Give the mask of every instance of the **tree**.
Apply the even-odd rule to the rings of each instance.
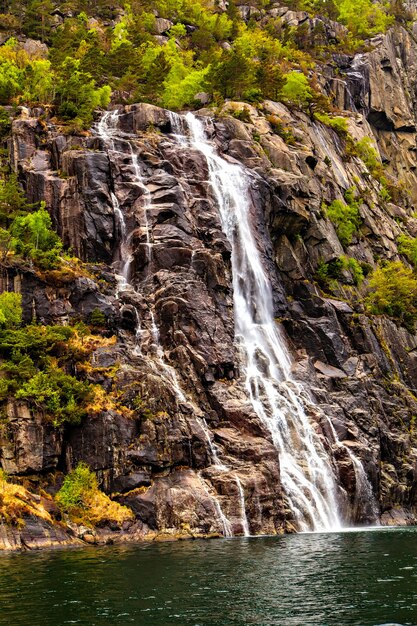
[[[16,217],[26,212],[30,208],[27,203],[24,193],[19,184],[17,176],[13,173],[2,179],[0,177],[0,224],[3,224],[7,229]]]
[[[394,17],[388,14],[383,3],[377,1],[367,0],[335,0],[338,10],[338,20],[345,24],[348,28],[355,36],[364,37],[369,37],[385,31],[394,21]]]
[[[283,100],[291,104],[294,104],[301,107],[305,107],[313,98],[313,93],[306,76],[299,72],[294,71],[286,74],[283,76],[284,84],[281,90],[280,95]]]
[[[8,136],[11,130],[11,123],[10,116],[6,110],[2,107],[0,107],[0,141],[1,141]]]
[[[50,33],[50,28],[52,24],[52,18],[51,14],[54,8],[53,0],[30,0],[27,4],[25,12],[24,30],[27,35],[32,38],[39,39],[43,42],[47,39]]]
[[[100,107],[106,108],[110,101],[111,90],[109,86],[96,87],[95,81],[89,73],[81,71],[80,66],[80,60],[69,57],[67,57],[61,65],[58,71],[59,77],[56,89],[56,101],[59,106],[59,112],[64,119],[73,120],[78,120],[83,127],[88,127],[92,121],[92,114],[95,108]]]
[[[20,216],[16,217],[10,229],[12,236],[12,245],[14,252],[26,258],[30,258],[41,267],[45,269],[52,269],[58,265],[62,248],[62,243],[59,237],[52,229],[52,224],[50,216],[43,203],[40,209],[24,216]]]

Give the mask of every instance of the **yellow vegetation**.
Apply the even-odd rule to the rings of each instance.
[[[24,521],[23,517],[26,515],[34,515],[47,521],[52,523],[53,521],[50,515],[44,508],[41,503],[36,502],[33,495],[20,485],[13,484],[7,481],[6,474],[0,469],[0,519],[2,519],[8,524],[16,526],[24,526]]]
[[[134,411],[133,411],[119,402],[113,393],[107,391],[102,387],[98,385],[93,385],[92,390],[91,399],[86,406],[86,412],[90,415],[97,415],[103,411],[114,410],[126,417],[130,417],[134,416]]]
[[[86,495],[85,500],[85,507],[72,511],[71,516],[75,522],[78,517],[83,525],[92,526],[100,526],[108,522],[115,522],[119,525],[126,521],[133,520],[134,516],[133,512],[128,508],[112,500],[105,494],[97,490]]]
[[[109,522],[115,522],[119,525],[126,521],[134,519],[134,515],[132,511],[112,500],[105,494],[99,490],[97,479],[95,475],[86,464],[82,462],[64,478],[64,482],[60,490],[56,496],[56,502],[63,512],[67,514],[72,522],[92,527],[103,525]]]

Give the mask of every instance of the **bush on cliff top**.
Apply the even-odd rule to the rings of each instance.
[[[343,23],[355,37],[365,38],[370,37],[380,32],[385,32],[390,25],[394,22],[395,18],[393,14],[395,8],[397,14],[398,10],[394,5],[394,1],[390,3],[376,0],[301,0],[294,2],[290,0],[289,4],[303,10],[305,10],[313,14],[318,14],[327,16],[331,19]]]

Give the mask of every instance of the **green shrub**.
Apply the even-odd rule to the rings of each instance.
[[[22,298],[21,294],[10,292],[5,292],[0,295],[0,327],[8,329],[14,328],[21,325],[22,320]]]
[[[3,374],[0,392],[0,400],[5,400],[10,395],[27,399],[34,406],[43,410],[56,425],[65,421],[79,421],[84,413],[84,408],[88,398],[87,385],[78,381],[59,368],[57,363],[65,364],[71,357],[71,353],[66,344],[74,333],[72,328],[60,326],[39,326],[32,324],[22,328],[0,328],[0,356],[2,360],[1,370]],[[20,317],[15,314],[14,324]]]
[[[106,324],[106,318],[105,314],[99,309],[97,308],[92,311],[92,312],[90,316],[90,324],[95,327],[104,327]]]
[[[0,222],[4,227],[8,228],[13,220],[17,217],[27,212],[31,207],[27,204],[25,196],[19,184],[17,176],[13,173],[11,174],[0,178]]]
[[[4,139],[10,134],[11,128],[11,124],[10,117],[7,111],[2,107],[0,107],[0,141]]]
[[[243,108],[239,109],[233,109],[231,112],[232,117],[246,123],[251,123],[250,111],[248,107],[244,106]]]
[[[377,178],[382,174],[383,168],[381,161],[372,141],[370,137],[365,137],[356,143],[355,146],[356,153],[366,166],[372,175]]]
[[[90,492],[98,489],[98,485],[96,475],[90,469],[87,464],[80,462],[76,468],[70,472],[65,478],[62,486],[55,497],[58,504],[66,513],[75,507],[85,507],[86,496]]]
[[[357,286],[361,285],[364,279],[364,273],[361,264],[355,259],[351,257],[342,256],[327,263],[320,261],[316,270],[315,275],[318,282],[325,288],[335,289],[337,286],[336,282],[342,279],[344,272],[348,271],[351,275],[353,283]]]
[[[54,426],[58,427],[65,423],[79,424],[86,413],[85,407],[90,395],[90,386],[88,382],[78,380],[57,367],[49,366],[45,371],[39,372],[22,385],[16,393],[16,398],[23,399],[36,408],[43,410]]]
[[[409,261],[413,266],[417,267],[417,238],[412,238],[405,235],[401,235],[398,239],[398,251],[406,256]]]
[[[368,312],[375,314],[385,314],[397,320],[413,333],[415,324],[417,317],[417,279],[412,270],[399,261],[391,261],[382,266],[378,267],[370,276],[368,288],[368,292],[365,298],[365,302]]]
[[[339,136],[344,137],[348,134],[348,126],[347,119],[343,117],[335,116],[337,117],[332,117],[326,113],[315,112],[314,116],[317,120],[333,129]]]
[[[348,190],[345,196],[347,203],[340,200],[334,200],[325,210],[328,217],[335,226],[337,235],[341,243],[344,247],[348,246],[352,241],[354,235],[357,231],[361,223],[359,208],[359,202],[354,199],[353,192]]]
[[[283,122],[279,116],[272,114],[266,116],[267,120],[271,126],[273,132],[282,138],[284,142],[288,145],[296,145],[296,140],[293,133],[291,128]]]
[[[12,239],[12,248],[15,253],[26,259],[30,259],[42,269],[54,269],[60,266],[61,261],[62,243],[59,237],[52,229],[52,224],[50,216],[43,205],[39,210],[15,218],[10,228]]]
[[[394,21],[394,17],[388,14],[386,8],[386,3],[377,1],[367,0],[334,0],[338,10],[338,20],[345,24],[354,35],[363,38],[370,37],[386,30]]]
[[[110,522],[114,522],[120,526],[125,522],[134,518],[134,516],[131,510],[113,501],[105,494],[99,490],[96,476],[85,463],[80,462],[77,467],[68,474],[65,478],[62,486],[55,498],[58,505],[75,523],[82,524],[93,527],[105,524]]]

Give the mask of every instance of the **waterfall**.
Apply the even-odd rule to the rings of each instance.
[[[205,418],[203,416],[202,421],[203,429],[207,442],[210,452],[212,461],[214,466],[221,471],[228,471],[229,468],[224,464],[220,460],[217,449],[216,444],[212,441],[209,429]]]
[[[152,254],[152,240],[148,214],[151,204],[151,195],[144,181],[137,153],[134,152],[132,142],[127,138],[121,138],[118,128],[118,110],[105,112],[96,126],[96,132],[102,140],[105,147],[110,151],[115,151],[115,138],[128,144],[133,176],[133,183],[142,191],[143,203],[143,217],[145,232],[147,252],[147,273],[151,270]],[[120,292],[127,289],[137,291],[130,281],[131,275],[131,266],[134,259],[131,242],[132,234],[128,232],[126,221],[115,192],[111,190],[110,195],[113,208],[119,245],[117,250],[115,263],[117,284],[116,297],[120,298]],[[156,352],[156,358],[148,357],[148,362],[155,374],[164,380],[165,384],[172,389],[178,402],[192,405],[198,417],[199,408],[188,400],[179,382],[176,370],[167,363],[162,345],[160,341],[160,336],[153,309],[149,302],[150,322],[150,332]],[[217,520],[225,537],[233,537],[233,530],[230,522],[224,514],[217,496],[209,492],[206,483],[199,473],[198,474],[205,487],[207,493],[212,500],[217,516]],[[207,440],[212,460],[217,467],[223,471],[227,469],[219,460],[216,448],[209,435],[207,423],[202,417],[204,435]],[[135,307],[137,321],[135,334],[136,344],[132,352],[137,356],[143,356],[140,349],[140,340],[142,333],[139,312]]]
[[[279,454],[281,484],[298,531],[340,529],[338,500],[342,496],[337,487],[331,459],[314,422],[309,419],[306,409],[311,413],[318,412],[307,392],[292,376],[292,360],[281,330],[274,319],[272,290],[255,237],[252,222],[251,180],[245,169],[220,157],[206,136],[202,122],[190,113],[185,116],[169,113],[173,135],[179,146],[199,151],[205,158],[208,166],[210,190],[219,210],[223,230],[232,247],[232,263],[236,343],[239,348],[242,380],[248,397],[255,412],[268,429]],[[146,238],[147,260],[146,279],[152,267],[153,240],[149,216],[151,196],[144,178],[139,157],[132,136],[118,134],[118,112],[114,111],[104,114],[97,126],[97,131],[108,151],[115,151],[115,140],[127,144],[131,165],[129,182],[137,185],[141,191],[141,222]],[[153,353],[144,345],[145,357],[153,370],[173,391],[179,403],[187,403],[195,408],[197,417],[201,415],[181,387],[176,369],[167,362],[159,334],[151,298],[148,302],[150,318],[145,322],[146,330],[140,331],[138,312],[137,338],[144,333],[152,340]],[[130,282],[133,257],[132,234],[118,201],[115,191],[111,195],[119,244],[115,266],[118,273],[118,291],[125,289],[138,290]],[[371,487],[359,460],[348,450],[355,471],[357,488],[357,502],[373,495]],[[230,478],[236,482],[241,525],[245,535],[249,533],[243,486],[238,477],[232,474]],[[220,459],[206,423],[202,420],[213,466],[219,471],[231,471]],[[224,514],[216,495],[211,495],[224,536],[233,536],[232,526]],[[344,445],[339,442],[333,428],[333,445]]]
[[[250,532],[249,525],[247,517],[246,512],[245,498],[243,488],[240,480],[238,476],[235,476],[236,486],[237,484],[239,494],[240,510],[241,518],[241,522],[243,533],[245,537],[250,537]]]
[[[291,375],[291,358],[280,329],[274,319],[272,289],[262,263],[262,259],[255,240],[251,218],[250,180],[244,168],[221,158],[206,137],[203,124],[191,112],[185,116],[191,138],[191,147],[203,154],[208,165],[210,186],[220,212],[223,229],[232,247],[232,262],[236,342],[240,349],[244,383],[253,408],[261,420],[267,427],[279,452],[281,482],[289,504],[299,530],[331,530],[341,527],[338,510],[336,481],[330,459],[313,424],[308,420],[304,407],[306,393]]]

